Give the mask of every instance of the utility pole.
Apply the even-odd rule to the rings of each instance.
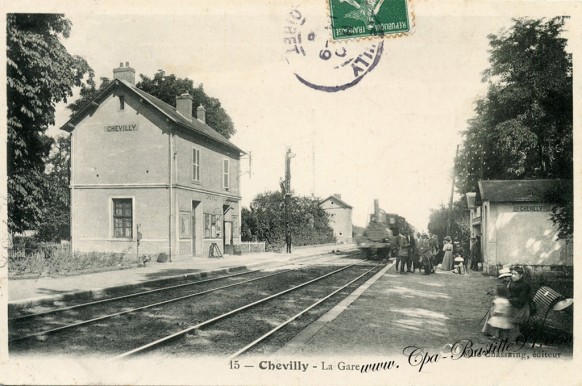
[[[447,235],[450,236],[451,225],[452,217],[452,211],[453,201],[454,189],[456,173],[456,162],[458,155],[459,145],[457,145],[456,150],[455,159],[454,157],[453,171],[452,182],[450,198],[449,205],[448,217],[447,226]]]
[[[285,238],[287,249],[287,253],[291,253],[291,243],[290,220],[290,210],[291,188],[291,172],[290,168],[291,164],[291,158],[295,157],[295,154],[292,153],[290,148],[288,148],[285,157],[285,176],[284,189],[285,198],[284,196],[285,216]]]

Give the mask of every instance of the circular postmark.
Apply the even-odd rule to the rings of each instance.
[[[330,41],[329,22],[326,26],[325,11],[319,12],[297,7],[293,7],[286,16],[284,30],[285,56],[288,63],[292,66],[294,74],[298,81],[313,89],[326,92],[335,92],[345,90],[357,84],[370,72],[376,67],[383,53],[383,41]]]

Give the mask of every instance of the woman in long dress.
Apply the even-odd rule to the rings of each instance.
[[[444,240],[444,247],[443,245],[444,256],[442,262],[442,270],[447,271],[452,271],[453,269],[453,246],[451,238],[448,235]]]

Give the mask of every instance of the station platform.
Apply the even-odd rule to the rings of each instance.
[[[291,254],[272,252],[248,253],[240,255],[225,255],[221,258],[205,258],[201,257],[187,258],[183,257],[175,258],[172,262],[158,263],[154,261],[148,262],[145,267],[139,267],[101,272],[90,273],[72,276],[52,277],[42,277],[30,279],[14,279],[8,280],[8,307],[29,307],[37,304],[64,299],[70,299],[77,296],[98,296],[109,289],[135,286],[158,280],[166,280],[176,277],[180,277],[223,272],[255,267],[275,262],[284,262],[303,257],[307,257],[339,250],[344,251],[355,250],[355,245],[349,244],[327,244],[317,246],[294,247]]]

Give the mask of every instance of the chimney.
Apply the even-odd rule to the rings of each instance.
[[[123,80],[133,85],[135,85],[135,69],[129,67],[129,62],[126,62],[125,68],[122,62],[119,67],[120,68],[114,68],[113,71],[113,75],[114,79],[118,79]]]
[[[341,194],[335,193],[332,195],[336,198],[341,200]]]
[[[379,218],[380,210],[379,205],[379,201],[378,199],[374,199],[374,215],[375,215],[378,220]]]
[[[206,123],[205,120],[205,108],[202,106],[204,105],[199,105],[196,112],[197,116],[197,119],[204,123]]]
[[[184,93],[176,97],[176,109],[178,113],[179,113],[187,119],[191,121],[192,119],[192,103],[193,99],[191,95],[187,93]]]

